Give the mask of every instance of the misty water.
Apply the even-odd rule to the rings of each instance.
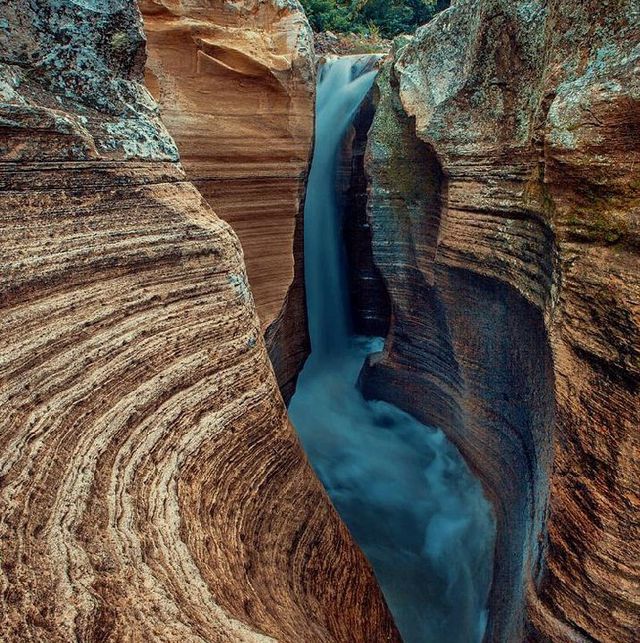
[[[381,401],[366,401],[356,387],[358,374],[368,354],[382,349],[383,340],[352,335],[341,217],[335,194],[338,152],[342,141],[359,105],[375,79],[371,56],[330,58],[319,72],[316,112],[316,145],[309,179],[305,212],[305,277],[311,350],[288,410],[315,471],[326,488],[338,512],[371,563],[405,643],[474,643],[482,639],[486,623],[486,605],[491,581],[495,527],[492,512],[479,484],[457,451],[440,430],[422,424],[394,406]]]

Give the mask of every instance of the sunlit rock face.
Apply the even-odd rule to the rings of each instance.
[[[158,119],[157,107],[143,86],[144,42],[141,20],[134,1],[15,0],[0,7],[0,408],[0,638],[4,641],[289,641],[396,641],[396,633],[367,563],[350,538],[310,470],[294,436],[267,355],[237,238],[209,207],[178,166],[176,146]]]
[[[312,144],[315,68],[311,31],[300,6],[295,0],[244,0],[238,3],[219,0],[140,0],[148,40],[147,85],[161,106],[163,119],[176,142],[187,174],[219,216],[230,223],[242,242],[249,279],[264,330],[271,325],[266,338],[278,379],[286,396],[292,392],[296,374],[308,350],[305,322],[302,268],[302,203]]]
[[[426,423],[444,427],[481,478],[497,512],[498,530],[488,640],[632,641],[640,629],[638,599],[640,550],[633,523],[638,509],[640,342],[639,218],[640,214],[640,10],[636,2],[460,0],[422,29],[378,76],[378,107],[370,135],[367,164],[374,261],[383,276],[391,303],[390,329],[384,352],[371,361],[360,378],[365,394],[399,404]]]

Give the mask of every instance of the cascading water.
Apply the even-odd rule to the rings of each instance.
[[[336,199],[337,160],[343,138],[376,74],[374,56],[329,58],[319,73],[316,114],[316,144],[308,185],[305,212],[305,280],[312,352],[299,378],[296,392],[290,403],[290,415],[313,466],[348,528],[371,562],[405,643],[470,643],[482,640],[486,622],[485,610],[491,579],[495,530],[493,514],[477,480],[471,474],[457,451],[439,430],[424,425],[392,405],[379,401],[365,401],[355,384],[366,355],[382,348],[382,339],[350,336],[350,312],[340,214]]]

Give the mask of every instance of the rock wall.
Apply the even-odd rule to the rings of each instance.
[[[218,214],[233,227],[243,246],[248,275],[264,330],[272,324],[267,334],[268,348],[284,394],[291,394],[298,371],[308,351],[302,272],[302,206],[307,172],[312,147],[315,85],[315,59],[310,28],[297,0],[245,0],[237,3],[218,0],[140,0],[148,41],[147,85],[161,106],[163,120],[176,142],[187,175]]]
[[[604,3],[588,0],[459,0],[418,32],[387,66],[377,81],[378,103],[367,154],[374,261],[382,273],[391,302],[391,321],[384,352],[370,360],[360,379],[366,394],[395,402],[428,423],[444,427],[481,478],[497,512],[498,536],[487,641],[634,641],[640,628],[640,542],[637,527],[639,492],[640,279],[638,272],[640,201],[640,6],[631,0]]]
[[[371,91],[364,99],[345,138],[338,168],[337,187],[337,197],[343,211],[343,234],[348,265],[349,292],[354,333],[370,336],[385,336],[388,331],[389,308],[388,299],[380,273],[373,260],[371,228],[367,212],[367,179],[364,164],[368,135],[374,117],[375,107]]]
[[[0,405],[0,638],[4,641],[299,641],[399,640],[367,563],[350,538],[309,467],[290,426],[267,354],[237,238],[209,207],[178,166],[176,147],[159,120],[156,106],[142,84],[145,45],[140,16],[133,0],[16,0],[0,7]]]

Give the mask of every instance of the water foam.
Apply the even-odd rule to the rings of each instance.
[[[288,410],[311,462],[347,527],[370,560],[405,643],[470,643],[482,640],[486,622],[485,610],[491,579],[495,533],[494,517],[478,481],[472,476],[462,458],[440,430],[423,425],[408,414],[385,402],[364,400],[356,385],[358,374],[367,355],[382,349],[382,339],[352,336],[340,213],[335,198],[337,159],[343,138],[375,76],[375,57],[340,57],[328,60],[320,71],[316,111],[316,143],[305,205],[305,280],[312,351],[299,380]]]

